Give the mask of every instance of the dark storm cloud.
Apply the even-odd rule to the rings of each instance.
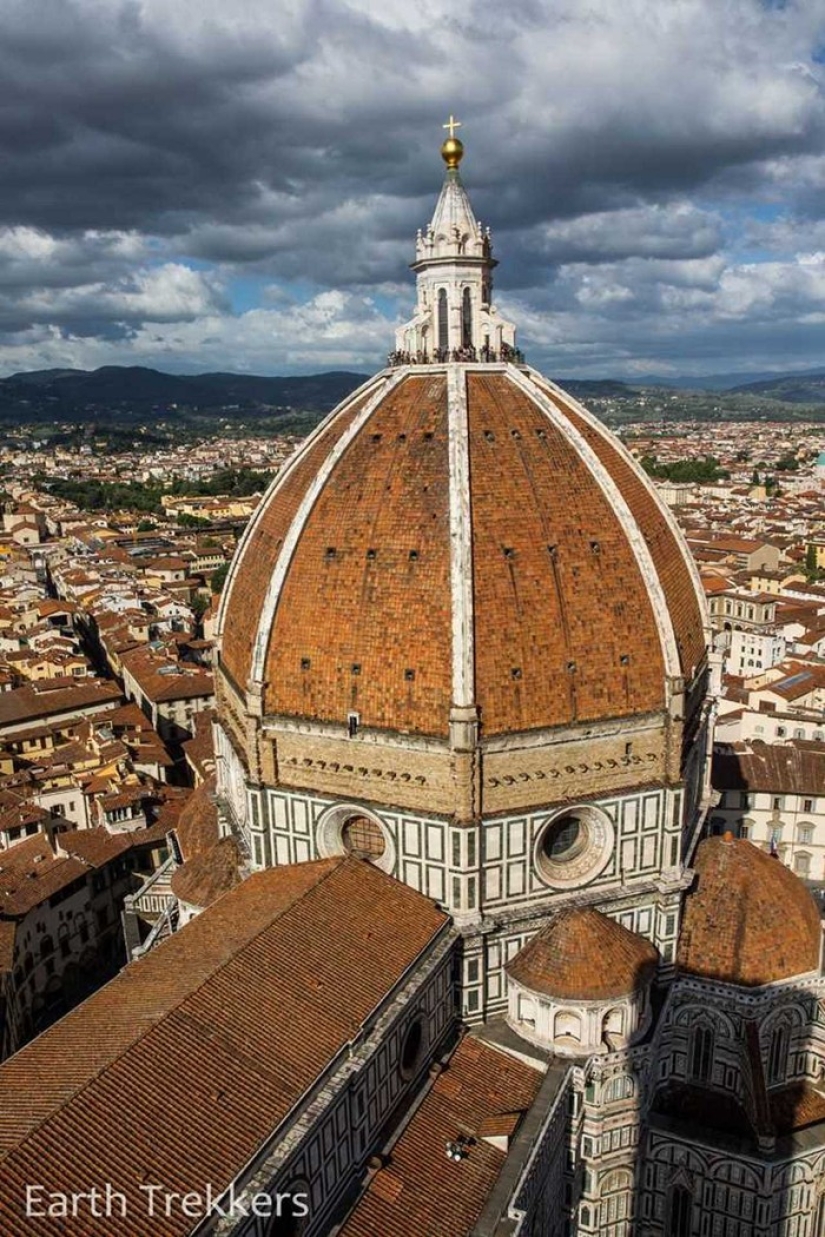
[[[823,16],[816,0],[795,0],[777,11],[753,0],[554,0],[474,1],[457,10],[441,1],[368,0],[246,0],[239,10],[207,0],[5,0],[0,48],[0,325],[9,346],[0,364],[42,363],[55,337],[65,357],[75,336],[85,340],[83,357],[171,356],[183,364],[296,365],[316,355],[351,356],[335,314],[353,315],[351,336],[371,364],[389,342],[388,311],[365,307],[364,295],[390,296],[405,278],[414,232],[430,215],[440,176],[437,148],[444,113],[454,108],[465,121],[465,176],[478,216],[493,227],[500,265],[496,286],[525,311],[524,328],[539,349],[613,347],[618,332],[635,357],[701,330],[703,313],[740,349],[740,312],[781,314],[782,332],[791,333],[794,314],[818,313],[819,285],[790,258],[791,270],[767,273],[770,295],[759,297],[735,250],[749,228],[748,204],[781,204],[786,217],[800,220],[800,251],[819,234],[825,146],[821,69],[813,54],[823,35]],[[228,313],[227,289],[238,274],[317,289],[304,309],[271,305],[244,321]],[[95,336],[126,341],[122,352],[88,353]],[[686,266],[711,261],[693,292]],[[662,336],[660,316],[680,325]]]

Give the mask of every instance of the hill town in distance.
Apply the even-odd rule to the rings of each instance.
[[[282,379],[108,370],[23,373],[0,382],[0,1113],[0,1231],[13,1237],[226,1234],[248,1237],[700,1237],[823,1237],[825,1228],[825,1006],[821,911],[825,871],[825,383],[819,372],[712,390],[550,380],[531,368],[492,301],[492,235],[477,222],[458,169],[464,151],[450,120],[444,181],[430,223],[415,239],[416,304],[379,374]]]

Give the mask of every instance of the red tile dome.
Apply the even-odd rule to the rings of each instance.
[[[240,883],[242,858],[237,841],[231,837],[224,837],[207,850],[192,857],[174,871],[171,880],[171,888],[174,895],[184,903],[194,907],[205,908]]]
[[[649,982],[656,971],[658,952],[651,942],[634,933],[594,908],[563,910],[521,949],[504,968],[514,981],[530,991],[562,1000],[601,1000],[630,995]]]
[[[341,725],[356,710],[364,727],[438,737],[448,733],[451,706],[470,705],[479,710],[482,737],[655,713],[668,707],[667,679],[693,681],[706,656],[703,605],[695,569],[674,522],[641,469],[609,431],[564,392],[533,371],[513,364],[431,364],[384,371],[342,404],[302,446],[274,483],[246,531],[225,588],[219,621],[222,672],[240,696],[255,695],[257,713]]]
[[[746,840],[727,836],[708,838],[699,844],[695,861],[696,881],[686,900],[677,957],[680,971],[736,984],[756,986],[819,970],[822,926],[816,904],[802,881],[778,859],[770,856]]]

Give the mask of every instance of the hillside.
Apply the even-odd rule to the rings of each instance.
[[[171,375],[150,368],[106,366],[93,371],[75,370],[48,370],[18,373],[0,381],[0,420],[28,422],[55,421],[90,422],[103,417],[120,421],[159,419],[189,413],[208,415],[231,409],[247,413],[326,412],[364,381],[365,375],[334,371],[306,377],[265,377],[220,373],[193,375]]]

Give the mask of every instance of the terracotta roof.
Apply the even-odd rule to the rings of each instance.
[[[562,999],[597,1000],[630,994],[653,978],[659,955],[652,943],[627,929],[617,922],[593,908],[563,910],[524,946],[506,966],[506,971],[516,982],[533,991]]]
[[[121,691],[117,684],[103,680],[85,680],[74,682],[69,686],[50,687],[37,684],[28,684],[9,692],[0,692],[0,727],[7,729],[19,724],[24,725],[38,718],[43,718],[76,710],[79,714],[89,707],[108,704],[121,699]]]
[[[758,791],[797,795],[825,795],[825,744],[799,745],[795,743],[786,745],[762,745],[751,747],[736,744],[732,752],[714,752],[712,767],[712,785],[717,790]],[[719,720],[724,721],[728,715],[723,715]]]
[[[159,1181],[172,1191],[202,1190],[209,1181],[219,1193],[243,1168],[341,1048],[358,1035],[364,1022],[450,920],[428,900],[364,862],[347,858],[279,867],[256,873],[0,1066],[0,1230],[9,1237],[54,1237],[54,1219],[20,1217],[26,1182],[48,1180],[50,1191],[87,1189],[90,1181],[110,1181],[127,1195],[129,1215],[140,1216],[140,1237],[183,1237],[193,1226],[182,1214],[147,1216],[142,1184]],[[59,1223],[67,1237],[111,1237],[111,1220],[85,1214]]]
[[[769,1093],[770,1113],[774,1128],[779,1135],[785,1135],[809,1125],[825,1121],[825,1097],[804,1081],[797,1081],[780,1089],[774,1089]]]
[[[0,914],[7,917],[21,917],[66,886],[89,873],[87,865],[73,856],[56,857],[47,838],[42,835],[35,835],[2,852],[0,856]]]
[[[121,658],[123,665],[134,678],[145,695],[155,703],[175,700],[210,696],[214,694],[214,678],[211,672],[189,664],[184,664],[174,660],[162,653],[156,653],[145,645],[138,645],[135,649],[124,651]]]
[[[452,673],[447,406],[444,374],[424,378],[411,378],[387,396],[335,467],[305,525],[285,583],[272,628],[265,673],[264,711],[345,722],[349,710],[359,710],[363,725],[446,735],[452,694]],[[261,571],[263,565],[247,559],[246,570]],[[227,635],[231,643],[234,618],[230,617]],[[415,673],[412,682],[404,676],[408,668]]]
[[[132,847],[133,835],[128,833],[112,834],[105,827],[67,831],[57,835],[56,844],[60,850],[71,856],[78,858],[91,867],[101,867]]]
[[[355,401],[345,413],[329,418],[328,423],[311,442],[298,449],[296,461],[284,468],[276,484],[268,493],[250,528],[250,535],[243,552],[243,561],[250,565],[235,575],[229,590],[224,589],[223,597],[230,595],[232,608],[222,651],[222,660],[233,679],[242,689],[246,688],[251,662],[251,651],[275,560],[301,501],[326,457],[346,431],[364,402],[363,398]]]
[[[183,902],[194,907],[205,908],[240,883],[241,854],[237,841],[232,837],[224,837],[203,853],[195,856],[176,869],[171,878],[171,889],[175,896]]]
[[[681,971],[728,982],[751,986],[769,983],[819,969],[821,930],[818,908],[801,880],[777,859],[756,848],[751,842],[726,836],[707,838],[698,847],[694,865],[697,880],[686,898],[676,963]]]
[[[506,1153],[484,1141],[483,1127],[506,1117],[506,1132],[513,1131],[513,1117],[530,1108],[543,1078],[542,1073],[471,1038],[464,1038],[392,1149],[388,1163],[374,1177],[340,1231],[340,1237],[446,1237],[468,1237],[506,1161]],[[450,1161],[445,1154],[445,1145],[461,1134],[474,1139],[461,1162]]]
[[[343,405],[292,468],[286,468],[263,503],[238,558],[221,608],[222,665],[242,692],[248,690],[252,647],[262,648],[263,713],[345,724],[348,712],[358,711],[362,726],[446,736],[453,689],[450,493],[460,488],[471,526],[475,693],[485,736],[661,711],[665,703],[664,630],[628,529],[614,507],[613,484],[625,499],[636,545],[645,542],[669,612],[682,672],[690,679],[704,659],[703,600],[687,554],[647,480],[638,474],[615,441],[537,377],[533,390],[524,390],[509,370],[457,369],[467,397],[469,483],[458,475],[448,429],[451,401],[445,368],[433,367],[431,373],[409,372],[379,400],[345,450],[331,454],[354,419],[352,406]],[[296,541],[273,604],[274,615],[265,618],[267,592],[281,549],[292,530]],[[300,510],[312,479],[328,459],[330,469],[313,503]],[[544,399],[556,404],[556,418],[544,412]]]
[[[212,724],[216,716],[216,711],[210,708],[202,710],[193,716],[193,737],[183,744],[183,750],[186,760],[202,779],[206,779],[215,767],[215,755]]]
[[[675,633],[683,673],[689,680],[706,655],[702,613],[685,552],[662,510],[651,487],[637,475],[617,439],[602,425],[592,426],[567,403],[554,394],[554,399],[561,405],[610,473],[642,531],[664,591]]]
[[[188,860],[209,850],[219,839],[217,810],[214,797],[216,780],[214,776],[196,788],[180,812],[175,828],[184,859]]]

